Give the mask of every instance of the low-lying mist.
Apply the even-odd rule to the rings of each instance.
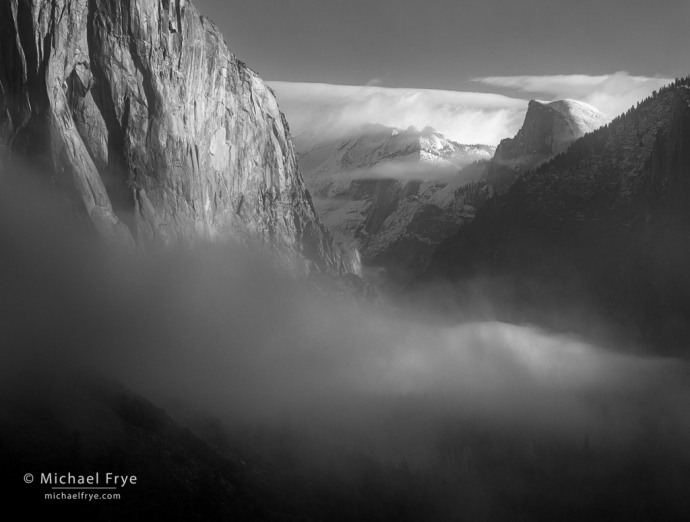
[[[556,437],[580,445],[584,439],[605,446],[631,446],[653,435],[654,440],[687,455],[687,438],[690,434],[690,391],[687,366],[684,361],[638,356],[599,348],[574,335],[555,335],[533,326],[508,324],[490,320],[467,322],[440,321],[423,302],[404,305],[354,304],[354,300],[326,297],[307,281],[293,280],[274,268],[266,253],[252,252],[236,244],[205,244],[150,249],[146,254],[118,252],[94,236],[74,228],[38,191],[4,187],[0,196],[0,304],[0,371],[6,383],[60,373],[80,372],[118,381],[162,406],[184,403],[186,410],[202,411],[217,418],[274,424],[287,422],[313,436],[334,437],[374,457],[424,463],[419,448],[428,447],[443,425],[468,419],[496,429],[537,437]],[[392,411],[398,411],[394,425],[386,422]]]
[[[404,181],[428,181],[446,184],[452,182],[458,186],[474,181],[480,178],[478,170],[474,164],[460,166],[447,162],[443,162],[385,161],[368,168],[345,170],[338,172],[336,180],[339,186],[348,187],[351,182],[357,180],[368,180],[389,179]]]

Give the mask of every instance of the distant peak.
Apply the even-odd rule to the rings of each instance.
[[[572,112],[575,110],[587,110],[593,113],[598,114],[604,114],[595,107],[587,103],[580,101],[572,99],[565,99],[561,100],[557,100],[546,104],[546,105],[560,111],[566,110]]]

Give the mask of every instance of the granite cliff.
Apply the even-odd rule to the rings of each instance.
[[[270,248],[283,265],[300,274],[310,273],[340,275],[358,271],[356,257],[343,253],[317,217],[299,171],[287,125],[271,90],[258,75],[232,54],[218,29],[187,0],[7,0],[0,3],[0,169],[4,174],[13,170],[21,157],[46,174],[75,210],[103,236],[126,245],[172,244],[181,241],[233,239]]]
[[[592,106],[575,100],[562,100],[546,103],[531,100],[529,104],[523,125],[514,138],[508,138],[501,141],[487,170],[487,180],[497,191],[502,191],[509,187],[517,176],[564,152],[575,140],[609,122],[609,118]]]

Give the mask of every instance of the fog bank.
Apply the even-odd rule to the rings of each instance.
[[[215,416],[273,423],[288,420],[316,433],[327,423],[357,428],[372,437],[392,400],[403,397],[424,414],[408,416],[400,432],[432,429],[451,419],[478,418],[493,426],[558,436],[579,443],[586,436],[602,444],[626,445],[649,435],[650,428],[665,443],[687,452],[684,441],[689,434],[690,391],[687,364],[677,360],[637,356],[604,350],[574,336],[551,334],[533,326],[508,324],[490,320],[457,323],[436,321],[423,306],[360,305],[322,295],[307,281],[292,280],[276,270],[266,256],[235,244],[202,244],[153,250],[146,254],[118,252],[65,220],[50,199],[37,197],[35,192],[3,188],[0,196],[1,286],[0,370],[7,383],[11,376],[79,371],[114,379],[162,405],[172,397]]]

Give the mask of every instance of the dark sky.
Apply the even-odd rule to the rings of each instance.
[[[364,85],[373,80],[384,86],[465,90],[470,79],[482,76],[581,74],[593,75],[627,71],[634,75],[675,77],[690,74],[690,0],[455,0],[241,0],[194,0],[195,4],[221,28],[232,51],[267,80],[314,82],[349,85]],[[483,90],[474,83],[471,90]]]

